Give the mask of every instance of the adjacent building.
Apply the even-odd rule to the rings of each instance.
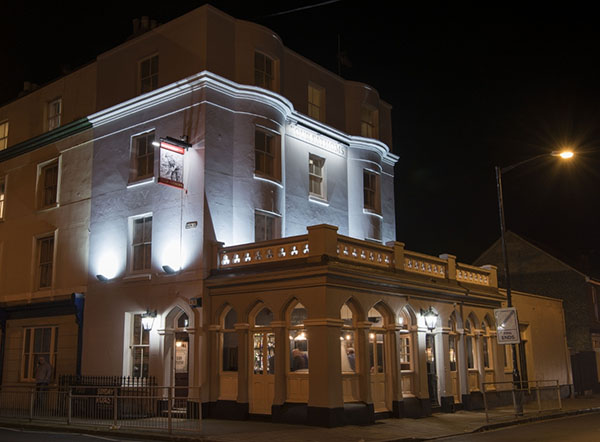
[[[76,72],[0,108],[0,295],[4,383],[31,383],[29,367],[43,354],[50,354],[57,374],[115,375],[137,378],[155,377],[160,384],[189,390],[187,411],[201,408],[204,416],[245,418],[249,415],[271,415],[273,420],[331,426],[354,422],[372,423],[377,416],[424,416],[437,407],[445,411],[480,406],[482,383],[508,380],[510,371],[504,349],[495,342],[494,309],[502,306],[506,295],[498,289],[495,267],[477,267],[458,263],[453,255],[434,257],[405,250],[395,239],[394,166],[399,159],[391,150],[391,108],[372,87],[343,79],[286,48],[276,34],[261,26],[233,18],[209,6],[204,6],[157,28],[146,19],[136,23],[135,36]],[[529,379],[553,378],[568,390],[571,382],[562,330],[548,323],[562,321],[562,302],[523,293],[514,299],[522,305],[530,328],[525,351]],[[554,342],[554,353],[541,350],[548,341]],[[531,305],[545,306],[542,316]],[[52,89],[69,91],[62,97]]]

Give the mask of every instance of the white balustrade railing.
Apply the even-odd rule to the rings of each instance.
[[[220,269],[230,268],[242,265],[257,264],[268,262],[273,262],[304,257],[308,256],[309,250],[308,240],[305,236],[302,240],[297,237],[289,238],[290,242],[270,242],[262,246],[256,244],[227,248],[220,250],[218,256]]]
[[[464,264],[457,264],[456,274],[456,278],[458,281],[487,286],[491,285],[490,284],[490,278],[489,271],[487,270],[472,266],[468,266]]]
[[[359,262],[373,265],[385,268],[392,268],[394,264],[393,257],[393,248],[389,247],[373,245],[362,241],[354,240],[350,238],[338,236],[338,242],[336,251],[339,258],[345,260]]]

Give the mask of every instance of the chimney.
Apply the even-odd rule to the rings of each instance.
[[[140,20],[139,18],[135,18],[132,20],[133,28],[133,35],[137,35],[140,29]]]

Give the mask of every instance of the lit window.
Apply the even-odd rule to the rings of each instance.
[[[279,139],[276,135],[257,129],[255,132],[255,173],[256,173],[265,177],[278,180],[280,176],[279,163]]]
[[[279,217],[272,214],[261,211],[255,211],[255,241],[262,241],[274,239],[279,237]]]
[[[130,375],[134,378],[147,378],[149,373],[149,336],[150,332],[144,329],[142,323],[142,314],[134,314],[133,319],[130,348],[131,350],[131,360]]]
[[[411,360],[412,362],[411,353],[411,340],[410,336],[406,335],[401,335],[400,340],[399,354],[400,360],[401,370],[411,370]]]
[[[158,55],[154,55],[140,61],[139,66],[139,70],[140,92],[142,94],[154,90],[158,88]]]
[[[152,216],[145,216],[132,219],[132,230],[131,253],[131,268],[133,272],[147,270],[151,269],[151,254],[152,232]]]
[[[58,327],[33,327],[24,329],[23,352],[22,357],[21,376],[23,381],[35,381],[35,370],[41,357],[47,361],[52,368],[52,372],[51,379],[53,379],[55,372],[58,343]]]
[[[235,323],[237,323],[237,312],[233,309],[229,309],[223,320],[222,337],[222,371],[227,371],[238,372],[238,335],[235,329]]]
[[[52,130],[59,127],[61,123],[62,107],[62,99],[58,98],[49,102],[47,108],[47,123],[48,131]]]
[[[132,138],[131,155],[131,159],[130,182],[132,182],[151,177],[154,175],[154,147],[152,143],[154,140],[154,132],[149,132]]]
[[[361,136],[369,138],[378,138],[378,112],[377,110],[367,106],[363,106],[361,110]]]
[[[5,203],[6,183],[6,179],[3,175],[0,178],[0,220],[4,219]]]
[[[473,333],[471,329],[471,324],[469,320],[467,320],[464,327],[465,333],[466,352],[467,358],[467,369],[475,369],[475,354],[474,337]]]
[[[38,288],[50,288],[52,285],[54,250],[54,235],[46,236],[47,237],[38,238],[37,243],[38,278]]]
[[[59,167],[58,160],[55,160],[40,167],[39,186],[39,208],[46,208],[56,206],[58,199],[58,185]]]
[[[274,75],[275,63],[273,59],[264,54],[259,52],[255,52],[254,61],[255,85],[269,90],[274,90]]]
[[[357,372],[357,364],[356,357],[357,359],[356,347],[354,338],[355,334],[355,325],[352,311],[346,303],[340,308],[340,319],[342,320],[343,326],[340,338],[341,352],[341,366],[342,372]]]
[[[8,121],[5,121],[0,123],[0,150],[3,150],[7,148],[8,144],[8,133],[9,125]]]
[[[301,303],[297,303],[290,313],[288,324],[289,330],[289,342],[290,372],[308,372],[309,364],[308,334],[304,326],[304,322],[308,316],[305,308]]]
[[[492,350],[492,338],[489,333],[489,328],[483,321],[481,326],[483,333],[481,336],[482,342],[482,353],[484,365],[484,369],[490,369],[494,367],[492,363],[493,359]]]
[[[308,84],[308,116],[315,119],[319,121],[325,121],[325,89],[319,86],[312,84]]]
[[[324,176],[324,169],[325,159],[319,157],[315,155],[309,154],[309,194],[322,199],[326,199]]]
[[[363,172],[363,182],[364,208],[371,211],[378,213],[380,212],[380,205],[379,174],[365,169]]]

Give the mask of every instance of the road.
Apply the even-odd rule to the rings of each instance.
[[[492,431],[480,433],[475,433],[448,438],[435,439],[438,441],[466,441],[481,442],[504,441],[519,442],[538,441],[550,442],[554,441],[567,442],[573,441],[582,442],[596,442],[600,441],[600,414],[596,413],[591,413],[582,415],[528,424],[524,424]]]
[[[5,442],[52,442],[56,441],[65,442],[142,442],[131,439],[120,438],[118,435],[108,437],[106,436],[99,436],[74,433],[56,432],[19,429],[0,427],[0,441]]]

